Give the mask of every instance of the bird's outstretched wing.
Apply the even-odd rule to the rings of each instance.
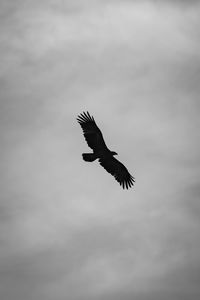
[[[110,157],[105,159],[101,158],[99,160],[100,165],[103,166],[105,170],[115,177],[116,180],[122,185],[123,189],[125,188],[127,189],[133,185],[134,185],[135,180],[133,176],[129,173],[126,167],[119,161],[113,157]]]
[[[88,111],[87,113],[84,112],[78,116],[77,120],[80,125],[81,125],[85,139],[89,147],[96,151],[107,147],[103,138],[103,136],[100,130],[97,126],[93,117],[91,117]]]

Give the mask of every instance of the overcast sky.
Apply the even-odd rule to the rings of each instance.
[[[200,127],[200,5],[199,1],[184,1],[68,0],[0,0],[0,83],[1,87],[0,110],[1,171],[0,228],[0,299],[5,300],[159,300],[200,300]],[[89,151],[75,117],[87,109],[103,132],[108,147],[119,154],[117,158],[124,163],[136,180],[134,188],[125,191],[97,162],[90,164],[82,160],[81,153]]]

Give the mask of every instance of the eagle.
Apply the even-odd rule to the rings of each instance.
[[[114,151],[110,151],[107,147],[104,140],[102,133],[96,124],[95,120],[92,115],[91,117],[88,111],[82,113],[78,116],[77,120],[81,127],[86,141],[88,145],[93,151],[93,153],[82,153],[83,160],[88,162],[92,162],[97,159],[98,159],[101,166],[117,180],[122,187],[127,189],[133,186],[135,181],[134,177],[130,174],[125,166],[113,156],[118,154]]]

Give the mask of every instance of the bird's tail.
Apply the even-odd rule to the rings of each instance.
[[[90,162],[94,161],[97,157],[96,156],[94,153],[84,153],[82,154],[83,160]]]

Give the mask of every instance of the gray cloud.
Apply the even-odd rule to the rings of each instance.
[[[1,164],[0,237],[1,241],[0,264],[0,295],[2,299],[77,299],[170,299],[198,299],[200,292],[198,284],[199,272],[199,205],[199,99],[199,5],[193,1],[175,1],[187,4],[187,10],[169,1],[100,1],[75,1],[29,1],[1,2],[1,95],[0,108]],[[120,154],[118,159],[122,160],[136,178],[136,184],[134,189],[124,193],[109,174],[95,164],[85,164],[80,156],[87,148],[75,118],[82,110],[90,110],[99,125],[109,146]]]

